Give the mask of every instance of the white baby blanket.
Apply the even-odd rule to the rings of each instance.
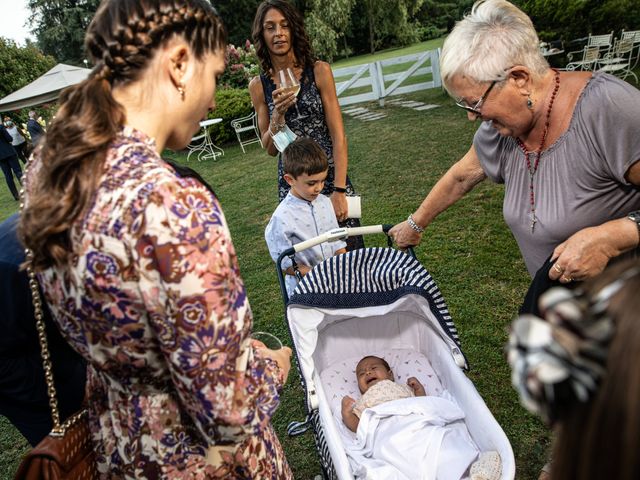
[[[346,450],[354,474],[358,479],[377,480],[458,480],[464,477],[469,465],[477,458],[479,451],[470,436],[464,422],[464,412],[453,402],[444,398],[432,396],[409,398],[387,402],[365,410],[360,420],[355,441],[352,435],[342,435]]]

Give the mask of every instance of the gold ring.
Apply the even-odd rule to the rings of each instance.
[[[567,282],[572,282],[573,280],[572,276],[571,275],[567,276],[563,274],[561,278],[565,280]]]
[[[554,270],[561,274],[564,272],[564,269],[556,263],[554,263]]]

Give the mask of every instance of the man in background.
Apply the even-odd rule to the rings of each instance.
[[[0,122],[0,168],[1,168],[10,191],[13,197],[16,201],[19,200],[18,190],[16,187],[14,180],[14,174],[19,183],[21,183],[22,171],[17,158],[16,152],[12,145],[13,138],[7,131],[5,127]]]
[[[37,122],[37,116],[36,112],[32,110],[28,112],[29,118],[27,125],[27,129],[30,135],[33,146],[35,147],[40,139],[44,134],[45,132],[42,126]]]

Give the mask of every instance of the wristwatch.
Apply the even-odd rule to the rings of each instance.
[[[628,219],[636,223],[640,236],[640,209],[636,211],[630,212],[627,216]]]

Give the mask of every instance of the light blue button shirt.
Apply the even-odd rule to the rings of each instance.
[[[290,191],[274,212],[265,230],[265,238],[272,258],[275,262],[282,252],[296,244],[314,237],[333,229],[338,228],[338,224],[332,204],[329,198],[321,194],[312,203],[296,197]],[[307,265],[311,267],[334,255],[336,251],[346,247],[346,243],[342,241],[324,243],[296,254],[296,263]],[[287,292],[291,295],[297,282],[294,276],[286,275]],[[283,270],[291,266],[290,258],[284,258],[282,265]]]

